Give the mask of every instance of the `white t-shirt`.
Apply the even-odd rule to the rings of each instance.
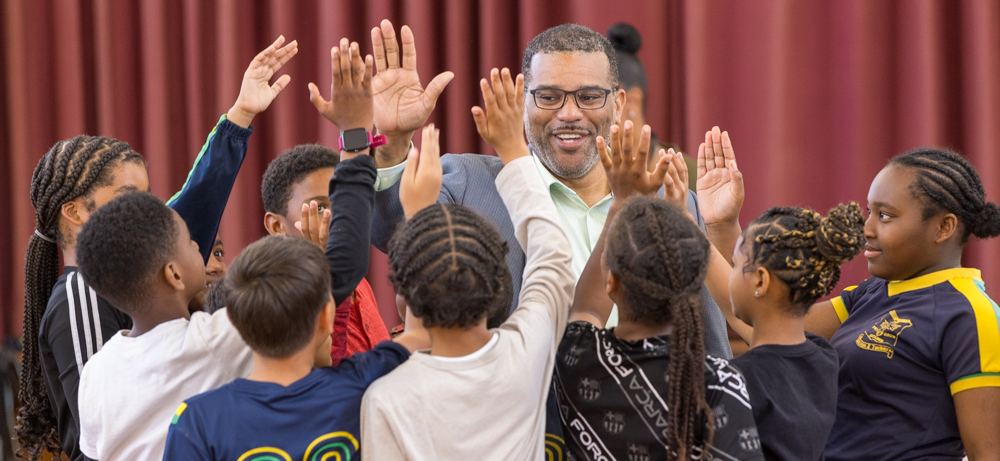
[[[86,456],[103,461],[126,460],[162,460],[168,430],[174,413],[184,400],[248,375],[252,367],[252,353],[228,318],[224,308],[212,314],[197,312],[189,319],[179,319],[164,323],[136,338],[126,337],[128,331],[124,330],[115,335],[84,365],[79,387],[80,447]]]
[[[496,179],[497,188],[509,211],[518,240],[525,249],[526,260],[518,307],[505,323],[493,331],[494,335],[488,344],[470,356],[448,360],[418,352],[392,372],[374,382],[366,392],[362,405],[362,459],[383,461],[406,460],[536,460],[545,458],[545,405],[552,377],[556,347],[565,329],[576,280],[571,264],[571,250],[551,200],[537,200],[546,191],[530,156],[508,163]]]

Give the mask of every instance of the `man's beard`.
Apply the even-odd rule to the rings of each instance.
[[[595,167],[599,160],[596,143],[592,140],[590,145],[583,145],[574,155],[581,155],[582,159],[577,163],[570,165],[559,164],[556,160],[556,148],[551,140],[552,136],[545,133],[544,127],[539,132],[527,126],[526,133],[529,146],[542,163],[552,174],[561,179],[578,179],[584,177]],[[571,127],[560,127],[564,129],[587,129],[583,127],[573,126]],[[605,139],[608,139],[608,135],[604,134]]]

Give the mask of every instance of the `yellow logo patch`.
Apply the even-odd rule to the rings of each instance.
[[[861,349],[885,353],[890,360],[894,354],[894,349],[897,344],[901,332],[913,324],[911,320],[898,317],[895,310],[891,310],[888,316],[883,316],[879,323],[871,327],[871,331],[865,331],[858,336],[856,343]]]

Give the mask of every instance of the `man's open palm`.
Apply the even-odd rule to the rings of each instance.
[[[409,27],[404,25],[400,31],[402,46],[402,65],[400,65],[400,49],[391,22],[384,19],[379,27],[373,28],[371,32],[375,64],[377,72],[372,81],[372,86],[374,101],[374,122],[380,132],[389,134],[411,132],[423,127],[436,105],[437,99],[454,76],[453,72],[444,72],[436,76],[428,85],[426,89],[421,86],[416,63],[416,51],[413,34]]]

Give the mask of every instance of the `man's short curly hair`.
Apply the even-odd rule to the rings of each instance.
[[[397,293],[405,298],[414,315],[422,320],[426,327],[459,328],[471,328],[487,317],[489,327],[497,326],[506,315],[511,302],[511,275],[504,259],[509,248],[494,226],[470,209],[461,205],[450,204],[427,207],[402,224],[389,243],[390,279]]]
[[[265,211],[284,216],[287,212],[288,202],[291,198],[293,186],[315,171],[325,168],[335,168],[339,161],[339,154],[331,148],[317,144],[301,144],[290,149],[270,162],[263,176],[261,187],[262,199]]]
[[[531,80],[531,61],[536,54],[545,53],[573,52],[588,53],[604,53],[609,61],[609,78],[613,87],[618,88],[618,66],[617,53],[612,44],[606,37],[587,27],[576,24],[564,24],[547,29],[534,37],[527,46],[523,54],[521,72],[524,76],[526,86]]]
[[[177,254],[176,242],[179,230],[174,218],[174,211],[153,195],[141,191],[120,196],[96,210],[83,227],[78,237],[77,260],[81,275],[96,291],[125,313],[129,314],[148,306],[150,285],[165,264]]]

